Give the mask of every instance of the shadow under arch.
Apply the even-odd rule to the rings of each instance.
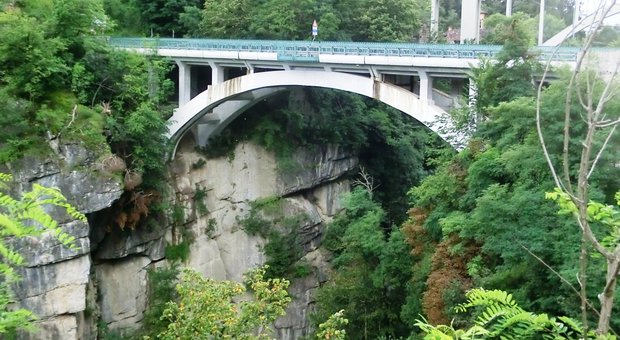
[[[219,132],[243,112],[259,101],[287,88],[295,86],[320,87],[350,92],[373,98],[401,111],[420,122],[436,133],[445,140],[450,140],[439,129],[437,124],[433,124],[445,111],[438,107],[421,100],[413,93],[394,85],[362,76],[344,73],[334,72],[299,70],[284,70],[249,74],[212,86],[175,111],[169,122],[168,138],[173,142],[173,148],[169,158],[173,158],[181,138],[189,131],[193,131],[198,145],[205,145],[209,137]]]

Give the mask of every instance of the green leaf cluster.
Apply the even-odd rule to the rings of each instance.
[[[374,339],[382,336],[395,337],[408,335],[410,330],[400,317],[401,309],[405,302],[403,298],[406,294],[406,283],[412,274],[413,261],[404,237],[399,229],[387,230],[381,226],[386,214],[380,205],[372,200],[368,192],[358,187],[345,198],[345,209],[327,228],[323,246],[334,253],[332,264],[334,268],[334,277],[319,289],[317,296],[317,311],[314,320],[326,320],[332,314],[344,309],[344,317],[349,321],[345,328],[347,336],[358,339]]]
[[[281,279],[265,279],[265,267],[250,271],[245,277],[245,286],[236,282],[226,281],[219,282],[204,277],[200,274],[190,269],[184,269],[176,289],[179,296],[179,302],[168,302],[161,318],[170,322],[166,330],[159,334],[156,338],[165,339],[187,339],[191,338],[202,339],[269,339],[269,326],[279,317],[284,315],[286,306],[291,300],[286,290],[289,285],[289,281]],[[236,302],[246,291],[246,286],[252,294],[252,299]]]
[[[348,324],[348,320],[344,316],[344,310],[341,310],[331,315],[324,323],[319,324],[317,335],[317,339],[334,340],[342,340],[346,339],[346,330],[340,328]]]
[[[583,334],[583,326],[577,321],[567,317],[550,317],[546,314],[537,314],[527,311],[520,307],[510,294],[501,290],[487,290],[479,288],[470,290],[466,295],[468,301],[455,307],[457,311],[463,313],[472,311],[477,315],[475,324],[466,329],[455,329],[451,326],[443,325],[434,326],[423,320],[419,320],[415,323],[425,334],[424,339],[531,339],[535,338],[546,339],[579,339],[595,337],[595,333]],[[602,340],[607,337],[598,337]]]
[[[178,296],[175,288],[180,271],[177,266],[173,265],[168,267],[150,269],[147,271],[149,288],[148,293],[149,299],[149,303],[148,307],[145,311],[142,330],[142,334],[146,336],[154,336],[166,330],[169,322],[161,317],[166,307],[168,302],[177,300]]]

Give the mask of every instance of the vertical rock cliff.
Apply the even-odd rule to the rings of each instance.
[[[7,170],[15,174],[18,191],[26,189],[31,182],[60,188],[70,201],[89,217],[88,225],[58,216],[65,230],[76,237],[79,250],[66,250],[50,237],[21,240],[19,246],[27,260],[16,294],[22,305],[39,315],[39,332],[22,337],[36,339],[95,339],[101,327],[124,334],[139,328],[148,304],[148,269],[166,265],[165,248],[178,238],[179,226],[173,227],[163,220],[151,225],[134,229],[110,230],[106,222],[113,202],[118,200],[124,192],[120,176],[103,172],[95,156],[75,145],[61,146],[57,159],[37,160],[29,157]],[[175,158],[170,164],[170,203],[183,211],[182,226],[193,234],[188,259],[180,265],[192,267],[211,278],[241,281],[243,272],[266,262],[262,248],[266,242],[264,238],[245,232],[238,222],[250,212],[252,201],[279,196],[286,214],[302,214],[307,217],[298,226],[301,260],[311,268],[307,275],[292,282],[290,292],[294,299],[285,316],[277,321],[275,327],[279,339],[295,339],[309,332],[309,315],[312,311],[314,290],[330,276],[326,256],[319,247],[325,223],[341,209],[338,197],[349,190],[347,175],[357,167],[357,158],[337,146],[327,146],[298,151],[294,157],[294,166],[282,172],[273,154],[251,143],[241,143],[234,149],[234,156],[210,159],[194,150],[192,141],[186,139],[181,144]]]

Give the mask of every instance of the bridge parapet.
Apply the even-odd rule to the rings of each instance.
[[[201,39],[156,38],[109,38],[109,43],[114,47],[133,49],[174,50],[229,51],[242,52],[276,53],[279,60],[287,60],[317,62],[320,55],[373,56],[396,57],[421,57],[438,58],[477,59],[481,57],[495,58],[502,47],[498,45],[459,44],[426,44],[404,43],[356,42],[304,41],[251,40]],[[531,50],[540,56],[540,60],[567,61],[575,61],[580,49],[571,47],[536,47]]]

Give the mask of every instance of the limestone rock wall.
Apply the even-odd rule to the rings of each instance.
[[[319,248],[324,225],[341,209],[339,197],[350,189],[345,176],[357,166],[357,158],[353,157],[337,146],[308,150],[298,150],[295,156],[296,166],[283,173],[278,168],[277,161],[272,154],[253,144],[242,143],[237,146],[232,159],[223,158],[206,160],[204,156],[193,150],[191,142],[179,147],[172,171],[177,199],[186,209],[185,221],[197,238],[192,244],[188,265],[200,271],[208,277],[240,281],[243,273],[256,266],[263,264],[266,259],[260,248],[266,243],[261,237],[249,235],[239,227],[238,220],[248,214],[251,201],[272,197],[284,197],[283,208],[288,216],[302,213],[309,218],[299,227],[303,249],[306,254],[303,259],[313,268],[311,274],[292,283],[290,292],[294,299],[287,311],[287,315],[277,321],[275,327],[279,339],[296,339],[310,332],[308,319],[314,304],[314,291],[329,276],[326,256]],[[205,192],[206,213],[201,213],[195,200],[196,188]]]
[[[77,249],[71,250],[61,246],[50,235],[19,240],[17,246],[21,248],[28,264],[20,270],[23,280],[18,284],[16,294],[22,306],[32,310],[39,316],[38,333],[22,335],[26,339],[96,339],[102,327],[125,335],[140,327],[148,301],[148,269],[166,264],[165,247],[179,236],[164,219],[155,227],[109,232],[103,222],[113,202],[121,197],[123,189],[120,177],[102,172],[95,156],[76,145],[58,146],[58,158],[39,160],[28,158],[1,171],[14,173],[17,183],[16,194],[27,189],[32,182],[61,189],[70,201],[89,217],[89,224],[71,220],[55,211],[50,212],[62,222],[63,229],[76,237]],[[291,214],[303,213],[309,218],[299,227],[305,260],[312,268],[311,274],[292,283],[290,292],[294,298],[286,316],[276,322],[276,332],[279,339],[296,339],[309,333],[309,316],[314,304],[314,290],[330,276],[326,256],[319,248],[324,226],[341,208],[338,197],[350,188],[345,176],[357,167],[357,159],[336,146],[299,151],[295,156],[296,166],[282,174],[272,153],[250,143],[241,143],[236,147],[233,158],[208,159],[194,150],[192,142],[186,139],[182,142],[170,167],[171,203],[182,207],[184,226],[194,235],[189,258],[183,265],[193,267],[209,277],[219,279],[240,280],[246,271],[267,261],[261,249],[265,242],[261,237],[250,235],[240,228],[238,220],[248,214],[252,200],[270,197],[284,197],[285,210]]]
[[[34,312],[38,318],[38,332],[21,336],[27,339],[89,339],[97,337],[92,310],[97,309],[93,304],[95,292],[91,274],[92,268],[90,232],[89,224],[73,220],[59,209],[53,209],[48,212],[56,219],[63,230],[76,238],[76,249],[69,249],[61,245],[55,238],[48,234],[37,237],[30,237],[12,241],[15,247],[19,249],[25,260],[25,265],[17,270],[22,279],[15,288],[15,294],[21,306]],[[96,155],[77,145],[62,145],[56,149],[56,156],[45,159],[26,157],[20,161],[0,167],[1,172],[12,173],[15,181],[14,194],[18,195],[30,189],[33,183],[59,188],[71,203],[85,213],[90,213],[103,209],[119,198],[123,191],[122,183],[116,175],[102,172]]]

